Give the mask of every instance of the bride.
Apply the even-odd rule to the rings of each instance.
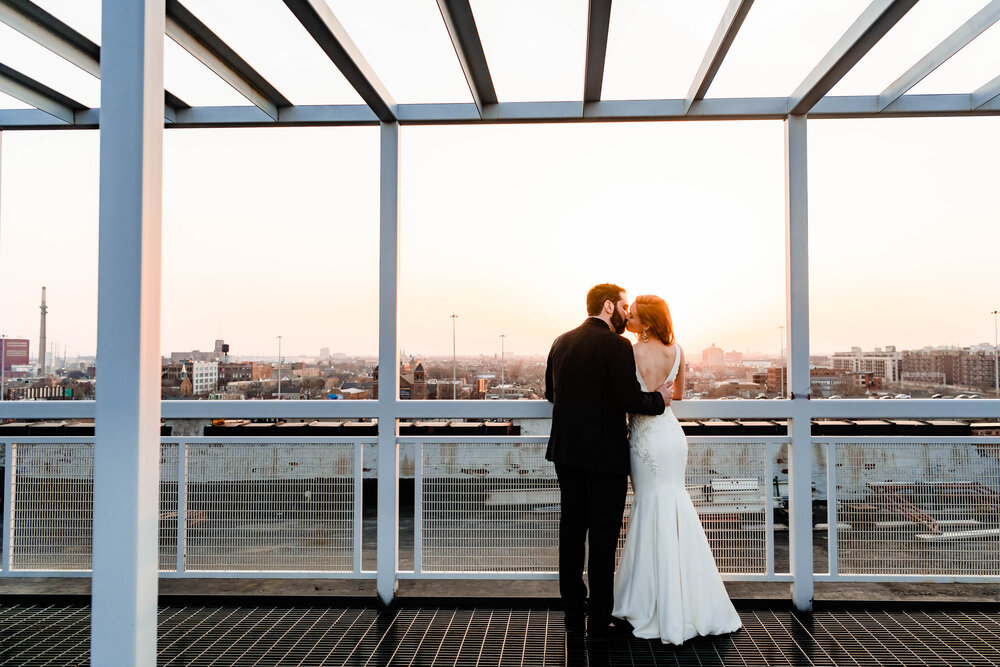
[[[614,616],[628,621],[633,627],[634,636],[647,639],[658,638],[664,643],[680,644],[694,636],[733,632],[741,627],[741,621],[727,594],[696,511],[685,487],[687,443],[682,429],[669,407],[659,416],[630,415],[631,480],[634,494],[627,536],[615,577],[614,590]],[[630,308],[627,330],[638,335],[634,350],[638,378],[643,389],[674,380],[674,402],[681,399],[684,386],[684,353],[675,342],[671,317],[666,302],[657,296],[638,296]]]

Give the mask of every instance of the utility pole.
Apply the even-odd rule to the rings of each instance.
[[[784,398],[785,390],[785,372],[784,349],[784,333],[785,325],[778,326],[779,332],[779,353],[780,359],[779,363],[780,385],[779,396]]]
[[[505,376],[504,353],[504,340],[506,336],[505,334],[500,334],[501,344],[501,385],[500,389],[501,393],[501,399],[503,399],[505,391],[504,387],[505,383]]]
[[[0,400],[5,400],[5,363],[6,341],[6,334],[0,335],[3,340],[0,340]]]
[[[457,391],[456,387],[457,381],[457,356],[456,333],[456,324],[457,314],[450,315],[453,325],[453,382],[452,386],[453,396],[453,400],[457,399]]]
[[[998,347],[998,335],[997,318],[1000,313],[1000,310],[995,310],[990,312],[994,317],[995,339],[994,349],[995,365],[995,393],[998,398],[1000,398],[1000,347]]]

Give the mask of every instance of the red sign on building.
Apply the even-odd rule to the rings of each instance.
[[[0,359],[2,362],[4,371],[10,371],[13,365],[25,365],[29,363],[29,341],[25,339],[0,338]]]

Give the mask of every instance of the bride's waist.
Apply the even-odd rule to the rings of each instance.
[[[634,414],[629,413],[629,419],[630,423],[638,423],[646,421],[661,419],[666,419],[677,420],[671,409],[668,405],[664,411],[664,412],[658,415]]]

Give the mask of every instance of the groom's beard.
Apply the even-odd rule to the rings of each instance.
[[[626,328],[626,321],[616,309],[612,314],[610,322],[612,327],[616,334],[622,335]]]

